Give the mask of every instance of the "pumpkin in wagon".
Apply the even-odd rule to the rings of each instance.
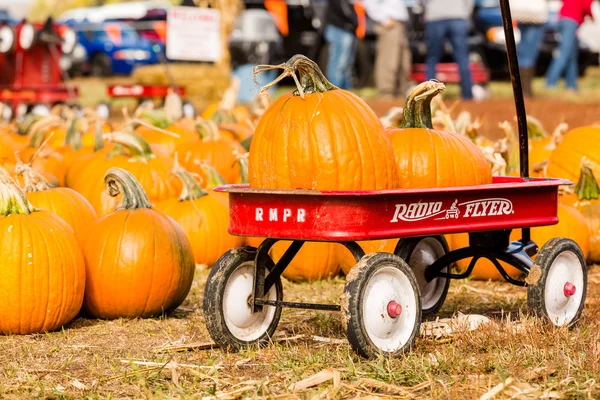
[[[249,182],[251,187],[277,189],[354,190],[379,190],[396,188],[398,184],[397,170],[390,143],[378,118],[365,102],[352,92],[338,88],[330,83],[322,73],[316,63],[302,55],[295,55],[285,63],[277,66],[259,66],[255,73],[277,68],[285,70],[280,76],[261,90],[265,91],[285,77],[293,77],[297,87],[297,91],[282,96],[269,106],[258,122],[250,147],[249,166]]]
[[[478,147],[467,138],[457,133],[435,130],[432,123],[431,110],[431,102],[433,98],[446,88],[442,83],[435,81],[426,81],[414,88],[407,98],[400,128],[387,129],[392,145],[398,169],[400,188],[424,188],[477,185],[488,184],[492,182],[492,176],[488,161]]]

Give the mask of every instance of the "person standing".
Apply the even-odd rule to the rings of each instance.
[[[340,88],[349,90],[351,87],[352,67],[355,60],[357,40],[356,35],[356,31],[359,25],[358,18],[354,5],[354,1],[348,0],[329,0],[326,16],[326,24],[324,34],[325,39],[329,45],[329,49],[326,73],[328,80],[334,85]]]
[[[376,22],[377,43],[375,67],[375,82],[379,96],[383,98],[406,96],[408,89],[412,57],[407,36],[406,25],[408,18],[408,12],[404,0],[365,0],[365,8],[368,16]]]
[[[428,49],[426,58],[427,70],[427,79],[436,79],[436,67],[442,56],[444,40],[448,38],[452,44],[454,61],[458,64],[460,76],[461,93],[462,99],[472,99],[472,79],[469,64],[469,48],[468,43],[469,21],[471,17],[474,5],[474,0],[425,0],[425,31]]]
[[[553,58],[546,75],[546,86],[551,89],[556,88],[559,80],[564,74],[567,90],[577,91],[578,65],[578,46],[577,31],[580,25],[583,23],[586,16],[592,17],[591,5],[593,0],[564,0],[559,15],[558,28],[560,35],[560,41],[558,49],[558,55]]]
[[[532,89],[532,82],[535,75],[535,68],[540,48],[544,35],[546,22],[548,21],[549,11],[547,0],[511,0],[510,5],[511,13],[513,20],[517,22],[520,33],[520,41],[517,46],[517,55],[523,91],[524,96],[529,97],[533,96]]]

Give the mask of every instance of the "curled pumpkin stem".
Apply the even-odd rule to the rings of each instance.
[[[103,135],[103,139],[109,142],[112,142],[121,146],[126,149],[129,154],[133,159],[147,162],[151,159],[156,157],[151,148],[149,143],[138,134],[127,132],[120,132],[119,131],[108,133]]]
[[[122,193],[123,197],[123,205],[115,210],[120,210],[125,209],[130,210],[142,208],[153,208],[144,190],[133,174],[121,168],[112,167],[107,170],[104,179],[108,194],[112,197],[115,197]]]
[[[248,161],[249,153],[240,153],[239,151],[235,150],[234,149],[233,153],[236,159],[236,163],[238,163],[240,168],[241,182],[245,184],[249,183],[248,168]]]
[[[435,80],[430,80],[417,85],[408,96],[404,107],[401,128],[420,128],[433,129],[431,106],[431,100],[445,89],[445,85]]]
[[[574,189],[575,192],[579,201],[597,200],[600,194],[600,188],[592,170],[594,163],[584,156],[581,160],[580,166],[581,168],[581,172],[579,180]]]
[[[196,179],[193,174],[188,171],[179,164],[177,151],[174,156],[174,163],[171,172],[173,174],[179,178],[182,181],[183,187],[182,191],[177,201],[183,201],[194,200],[202,197],[208,194],[202,187]]]
[[[273,81],[261,88],[261,93],[263,93],[282,80],[287,77],[291,77],[294,79],[297,89],[294,93],[304,99],[305,94],[322,93],[331,90],[339,89],[328,81],[316,63],[303,55],[298,54],[291,57],[287,62],[277,65],[261,65],[255,66],[253,72],[256,83],[256,75],[274,69],[283,69],[283,72]]]

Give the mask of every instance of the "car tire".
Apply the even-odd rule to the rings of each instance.
[[[110,76],[112,72],[111,61],[109,57],[106,54],[98,53],[93,56],[91,61],[90,72],[91,76],[98,77],[105,77]]]

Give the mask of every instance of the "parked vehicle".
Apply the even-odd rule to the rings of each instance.
[[[137,65],[155,64],[160,62],[164,49],[163,45],[149,40],[140,36],[137,31],[126,23],[116,22],[108,22],[104,23],[71,23],[72,28],[77,32],[78,39],[86,54],[86,60],[79,68],[81,73],[96,76],[107,76],[115,74],[124,75],[129,75]]]

